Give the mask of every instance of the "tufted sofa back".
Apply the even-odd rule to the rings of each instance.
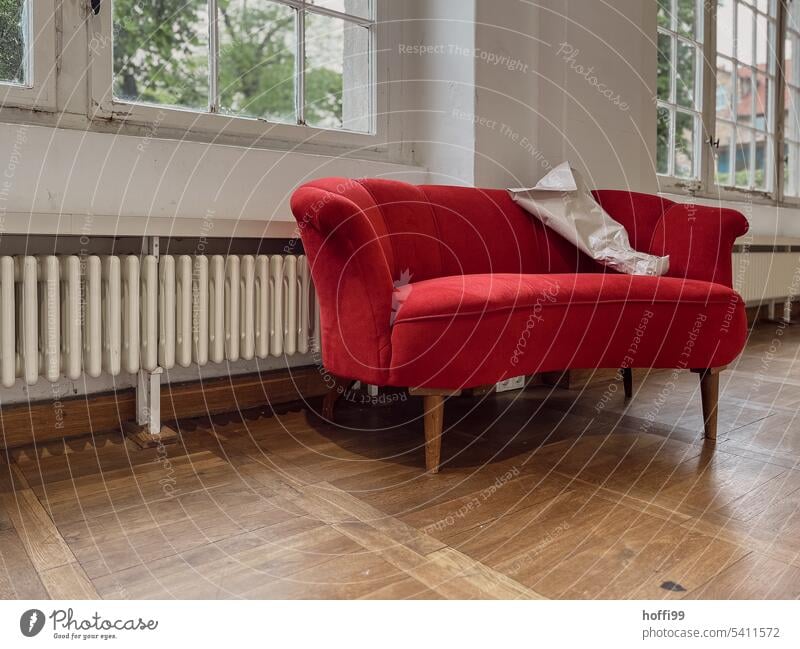
[[[336,178],[319,181],[356,204],[369,219],[382,248],[393,280],[410,276],[410,282],[452,275],[488,273],[553,273],[598,272],[602,270],[561,237],[548,229],[515,203],[505,190],[444,186],[417,186],[393,180],[365,179],[356,181]],[[644,251],[649,249],[652,229],[642,227],[642,220],[634,220],[630,192],[600,191],[595,195],[628,229],[634,247]],[[653,200],[653,224],[672,202],[649,196]],[[636,209],[643,209],[639,201]]]
[[[360,183],[368,191],[380,210],[383,228],[387,231],[391,258],[390,267],[394,278],[410,273],[411,281],[446,276],[485,273],[528,273],[577,272],[579,258],[576,249],[544,227],[513,202],[505,191],[443,186],[416,186],[388,180],[365,180]]]

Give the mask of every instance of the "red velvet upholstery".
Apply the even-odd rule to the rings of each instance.
[[[618,191],[599,191],[594,194],[608,212],[625,226],[636,249],[671,257],[669,277],[656,278],[621,275],[599,266],[515,204],[503,190],[411,185],[394,181],[331,178],[311,182],[296,191],[291,203],[311,265],[321,307],[323,363],[333,374],[374,384],[454,389],[492,383],[508,377],[542,371],[602,367],[656,367],[697,368],[725,366],[742,351],[746,328],[743,300],[731,289],[731,251],[734,239],[747,231],[747,221],[737,212],[693,205],[682,205],[654,196]]]

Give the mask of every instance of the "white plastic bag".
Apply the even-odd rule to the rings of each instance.
[[[514,201],[536,217],[546,226],[555,231],[593,259],[619,272],[626,274],[660,276],[665,274],[669,267],[669,257],[659,257],[637,251],[632,248],[625,228],[611,217],[595,200],[579,173],[570,167],[566,161],[552,170],[534,188],[508,189]]]

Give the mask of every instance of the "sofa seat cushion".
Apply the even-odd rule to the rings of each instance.
[[[720,284],[675,278],[634,276],[609,273],[583,274],[484,274],[443,277],[411,283],[396,289],[392,319],[390,384],[400,386],[455,388],[476,386],[519,375],[576,368],[619,367],[703,368],[725,366],[739,354],[746,336],[746,320],[743,301],[734,291]]]

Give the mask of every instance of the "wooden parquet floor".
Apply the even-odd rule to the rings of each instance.
[[[481,398],[454,398],[447,402],[441,475],[423,474],[421,402],[413,399],[382,407],[341,402],[335,427],[316,416],[317,403],[280,412],[253,412],[181,423],[178,444],[142,451],[117,433],[13,450],[0,462],[0,598],[710,598],[800,598],[800,361],[800,327],[781,328],[767,323],[757,326],[743,357],[721,376],[720,431],[717,446],[702,443],[699,386],[695,374],[634,371],[634,400],[625,403],[619,383],[598,381],[582,390],[539,388]]]

